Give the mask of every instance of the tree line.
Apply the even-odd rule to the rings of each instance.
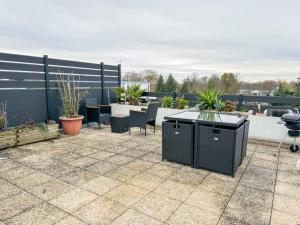
[[[173,92],[175,91],[183,93],[192,93],[196,94],[206,89],[216,89],[222,94],[230,94],[232,95],[240,93],[240,90],[254,90],[263,91],[268,94],[272,93],[278,96],[290,96],[288,95],[300,96],[300,82],[290,81],[292,82],[268,80],[256,82],[250,82],[240,81],[238,75],[234,73],[224,73],[221,75],[214,74],[210,76],[202,76],[197,73],[193,73],[184,78],[180,84],[171,73],[167,76],[164,76],[153,70],[144,70],[140,72],[126,72],[124,76],[123,75],[123,80],[132,81],[146,81],[150,82],[152,91],[161,92]]]

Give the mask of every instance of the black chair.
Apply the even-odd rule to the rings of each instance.
[[[108,123],[110,122],[111,110],[111,106],[109,105],[98,105],[97,103],[97,99],[95,98],[85,98],[86,111],[86,115],[87,123],[93,122],[97,122],[100,128],[100,124]]]
[[[138,127],[145,130],[145,137],[146,135],[146,128],[147,124],[154,126],[154,133],[155,131],[155,123],[156,119],[157,111],[160,105],[160,103],[149,103],[147,110],[138,111],[130,110],[129,125],[129,134],[132,127]]]

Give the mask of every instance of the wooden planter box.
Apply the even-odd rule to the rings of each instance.
[[[59,131],[58,124],[49,124],[48,126],[48,130],[46,131],[40,129],[40,128],[36,127],[32,130],[28,129],[22,129],[21,132],[18,132],[14,129],[9,130],[4,132],[0,132],[0,149],[3,149],[11,147],[18,146],[35,142],[56,138],[59,136]]]

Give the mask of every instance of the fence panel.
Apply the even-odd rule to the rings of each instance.
[[[279,104],[294,105],[300,105],[300,97],[290,96],[280,97],[282,96],[256,96],[236,95],[223,95],[222,94],[221,99],[226,100],[237,102],[239,108],[240,107],[246,102],[259,103]],[[183,96],[190,101],[194,103],[198,102],[198,94],[185,93],[169,92],[146,92],[142,95],[147,96],[151,96],[160,98],[164,96],[172,96],[174,97]]]
[[[59,59],[51,58],[47,56],[41,57],[4,53],[0,53],[0,102],[7,103],[9,126],[19,125],[29,118],[37,122],[49,120],[58,120],[60,113],[60,100],[57,85],[57,80],[60,75],[64,76],[71,76],[70,78],[79,82],[81,92],[87,97],[93,97],[97,98],[99,104],[105,104],[116,101],[112,89],[120,85],[121,73],[121,66],[109,65],[93,63]],[[80,113],[84,115],[85,111],[83,100],[80,109]]]

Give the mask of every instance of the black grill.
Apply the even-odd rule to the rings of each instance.
[[[289,147],[290,151],[295,152],[299,150],[299,146],[295,144],[296,138],[298,138],[300,135],[300,115],[298,110],[294,111],[291,111],[288,113],[281,116],[281,123],[285,125],[288,129],[287,135],[290,137],[294,138],[294,144]],[[279,147],[279,149],[282,143],[284,141],[282,140]]]
[[[281,119],[284,123],[285,121],[285,126],[290,130],[300,130],[300,115],[298,114],[291,113],[287,113],[287,114],[282,115]]]

